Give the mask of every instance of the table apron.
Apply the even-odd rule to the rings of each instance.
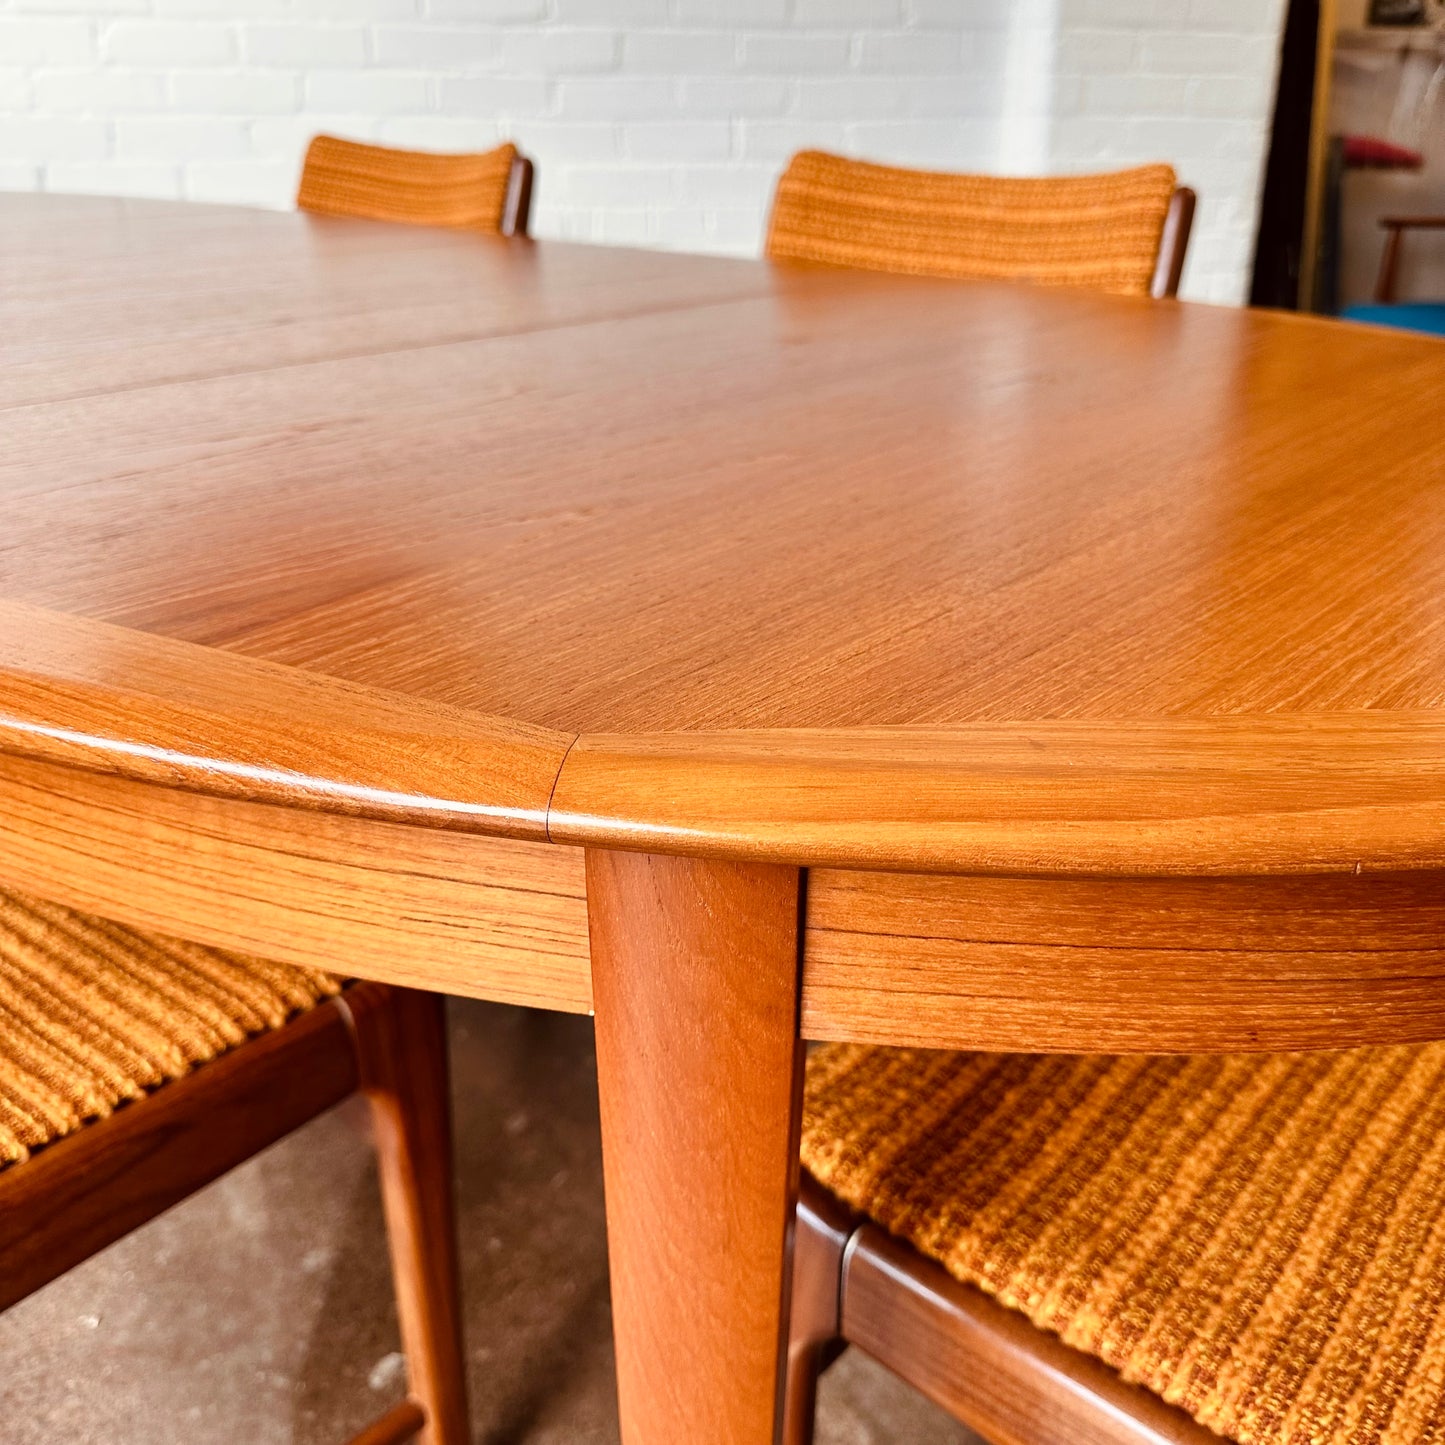
[[[960,877],[813,868],[807,876],[801,1006],[803,1036],[910,1046],[1043,1051],[1153,1052],[1319,1048],[1445,1039],[1445,874],[1431,872],[1195,879]],[[211,796],[11,755],[0,755],[0,881],[119,921],[220,946],[365,977],[574,1013],[593,1008],[582,848],[473,835]]]
[[[582,850],[517,839],[500,839],[194,793],[30,759],[0,755],[0,881],[121,922],[216,946],[377,980],[571,1012],[590,1012],[591,992]]]

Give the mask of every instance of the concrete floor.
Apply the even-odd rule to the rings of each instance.
[[[0,1318],[0,1416],[4,1445],[337,1445],[401,1395],[403,1380],[376,1185],[362,1113],[353,1101],[310,1125]],[[460,1215],[475,1439],[490,1445],[612,1445],[616,1432],[594,1066],[590,1021],[458,1001],[452,1011]],[[824,1377],[818,1445],[966,1445],[976,1439],[859,1353],[850,1352]]]

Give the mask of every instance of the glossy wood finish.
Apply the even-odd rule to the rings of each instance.
[[[349,972],[386,981],[575,1012],[591,1009],[591,991],[581,850],[516,839],[495,839],[204,795],[0,753],[0,876],[11,885],[137,926],[296,963],[331,968],[343,957]]]
[[[790,1282],[787,1247],[797,1190],[802,1057],[798,1033],[800,875],[793,869],[588,850],[587,861],[609,1253],[624,1445],[673,1445],[680,1441],[743,1445],[772,1440],[779,1426]]]
[[[207,793],[346,814],[521,838],[545,839],[547,802],[571,737],[306,673],[0,600],[0,750]]]
[[[1043,290],[780,268],[474,239],[477,256],[535,257],[532,286],[477,261],[473,305],[509,312],[513,333],[438,343],[421,300],[408,313],[421,346],[277,367],[274,351],[247,372],[13,411],[0,473],[7,509],[0,594],[573,735],[711,729],[957,727],[985,722],[1190,720],[1202,725],[1192,752],[1209,750],[1211,718],[1435,710],[1445,689],[1445,645],[1432,565],[1440,546],[1439,348],[1432,341],[1312,320]],[[366,241],[429,285],[428,232],[335,222],[358,252]],[[259,257],[303,220],[261,216],[236,223]],[[557,326],[609,286],[621,316]],[[25,380],[35,326],[5,325],[19,353],[4,375]],[[694,266],[695,294],[669,309],[667,280]],[[199,340],[170,336],[172,358],[194,357]],[[284,245],[271,287],[287,291]]]
[[[144,203],[0,197],[0,507],[0,879],[145,926],[378,977],[597,1014],[628,1444],[763,1442],[776,1426],[798,1026],[841,1036],[1001,1047],[1240,1047],[1438,1034],[1436,905],[1445,877],[1445,377],[1433,339],[1324,321],[1020,286],[955,283],[453,235],[401,227]],[[802,867],[815,871],[806,928],[797,917]]]
[[[1220,1438],[1148,1391],[1127,1383],[1101,1362],[1070,1348],[976,1289],[961,1284],[937,1266],[872,1224],[865,1224],[850,1241],[844,1270],[842,1324],[843,1337],[859,1346],[996,1445],[1216,1445]]]
[[[1151,286],[1151,294],[1157,298],[1174,298],[1178,293],[1196,208],[1197,198],[1195,191],[1187,187],[1178,187],[1173,194],[1166,214],[1156,267]]]
[[[807,1037],[941,1048],[1081,1052],[1283,1051],[1445,1038],[1445,886],[1437,873],[1314,875],[1291,878],[1056,878],[960,877],[813,870],[809,881],[802,1026]]]
[[[1438,349],[1428,340],[1300,319],[1043,290],[760,267],[466,238],[473,282],[440,331],[429,293],[373,331],[374,350],[290,361],[258,310],[243,372],[145,386],[8,412],[0,595],[390,692],[557,735],[582,738],[557,790],[558,838],[650,846],[891,867],[1255,871],[1438,864],[1438,704],[1445,691],[1445,628],[1434,561],[1443,551]],[[243,217],[234,226],[261,257],[275,240],[271,294],[289,294],[318,349],[364,256],[432,275],[428,233],[336,222],[336,296],[321,300],[287,248],[297,217]],[[791,777],[765,758],[716,819],[672,807],[721,777],[701,730],[797,759]],[[201,366],[223,318],[200,312],[165,347],[175,368]],[[34,336],[64,329],[58,325],[15,325],[19,383],[39,377]],[[807,814],[836,797],[849,814],[820,842]],[[167,720],[161,706],[126,717],[136,747]],[[175,208],[124,212],[164,241]],[[645,776],[659,753],[670,778],[653,798]],[[426,785],[448,781],[439,741]],[[776,727],[815,732],[779,741],[752,735]]]
[[[1445,715],[1430,711],[1101,722],[976,723],[947,729],[851,729],[583,736],[564,733],[0,599],[0,750],[200,791],[460,831],[737,857],[957,871],[1232,873],[1445,865]]]
[[[409,1399],[401,1402],[353,1438],[347,1445],[398,1445],[402,1442],[414,1439],[425,1425],[425,1416],[419,1405]]]
[[[528,235],[532,197],[535,179],[535,166],[531,159],[521,154],[513,158],[503,212],[502,235],[511,237]]]
[[[389,996],[353,989],[339,1000],[354,1036],[359,1069],[358,1087],[366,1094],[371,1110],[403,1350],[407,1359],[409,1392],[421,1408],[425,1424],[417,1437],[422,1445],[469,1445],[471,1434],[468,1412],[459,1282],[446,1025],[443,996],[414,990],[391,990]]]
[[[644,269],[633,252],[528,242],[431,229],[198,204],[0,193],[0,408],[149,388],[199,378],[236,377],[334,359],[417,349],[765,294],[771,283],[756,265],[654,253]]]
[[[860,1221],[803,1170],[800,1177],[793,1246],[792,1288],[786,1360],[784,1417],[778,1445],[813,1445],[818,1377],[840,1348],[842,1286],[845,1250]]]
[[[454,1233],[445,1039],[441,997],[364,983],[99,1119],[0,1173],[0,1309],[7,1308],[358,1090],[368,1092],[377,1128],[378,1162],[412,1399],[385,1414],[351,1443],[382,1445],[416,1437],[425,1445],[464,1445],[470,1438],[459,1324],[458,1277]]]
[[[584,736],[571,747],[552,797],[547,832],[556,841],[826,865],[975,873],[1186,876],[1328,872],[1445,866],[1445,714],[1423,710],[1193,719],[976,723],[949,728],[850,729]]]

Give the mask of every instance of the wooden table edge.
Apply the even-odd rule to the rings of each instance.
[[[577,737],[100,623],[0,604],[0,848],[4,882],[136,925],[248,952],[540,1007],[585,1011],[593,1005],[584,855],[616,851],[802,870],[800,1022],[806,1036],[931,1047],[1105,1050],[1321,1047],[1445,1037],[1439,926],[1445,914],[1445,720],[1433,713],[973,725],[960,728]]]
[[[1106,722],[1059,720],[975,724],[936,729],[795,730],[579,737],[565,757],[548,812],[548,836],[555,842],[749,861],[886,871],[1069,877],[1150,877],[1280,875],[1433,869],[1445,866],[1445,712],[1246,716]]]
[[[0,752],[212,795],[484,835],[546,840],[546,808],[573,736],[308,671],[0,599]]]
[[[1415,870],[1445,867],[1445,712],[1427,711],[982,723],[939,728],[817,729],[575,735],[19,603],[0,601],[0,752],[216,795],[498,837],[732,860],[889,871],[1070,877],[1230,876]]]

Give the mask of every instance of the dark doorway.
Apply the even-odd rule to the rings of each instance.
[[[1250,304],[1293,309],[1298,308],[1320,12],[1319,0],[1290,0],[1282,40],[1280,68],[1256,242]]]

